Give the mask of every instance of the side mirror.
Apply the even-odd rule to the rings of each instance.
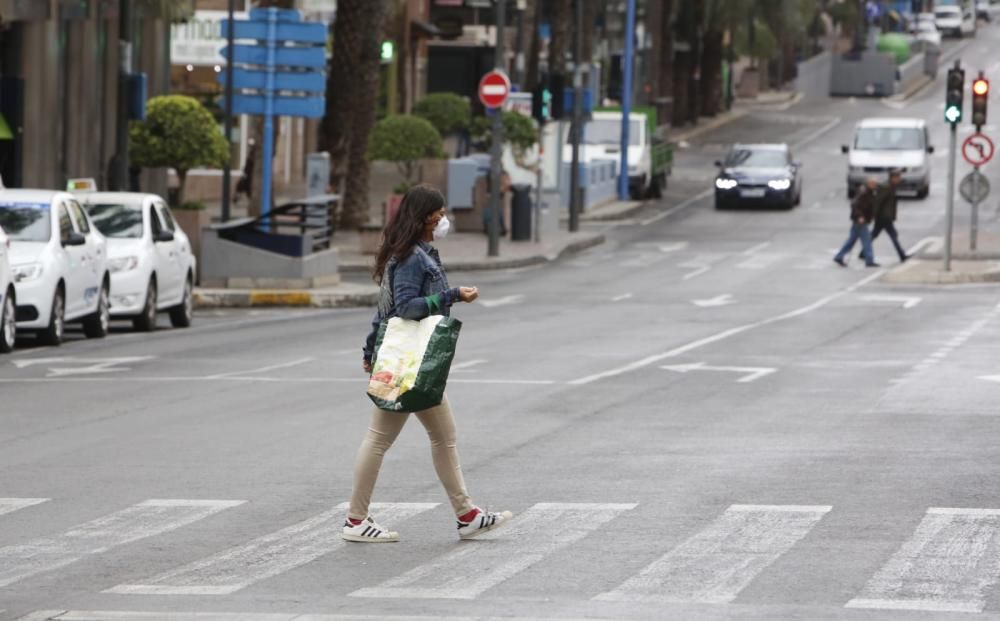
[[[715,166],[720,168],[722,167],[722,163],[720,160],[716,160],[714,163]]]
[[[933,145],[929,145],[927,148],[927,152],[930,154],[933,154],[935,150],[934,146]]]
[[[848,154],[850,149],[848,145],[842,145],[841,148],[842,153],[844,154]]]
[[[154,235],[154,242],[169,242],[174,241],[175,237],[174,233],[169,230],[163,230]]]
[[[63,240],[62,244],[65,248],[65,246],[81,246],[86,244],[86,240],[85,236],[81,234],[76,232],[72,232],[66,240]]]

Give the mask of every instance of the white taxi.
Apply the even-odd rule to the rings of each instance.
[[[107,334],[110,320],[109,304],[110,278],[107,268],[106,241],[92,224],[77,200],[70,193],[44,190],[1,190],[0,195],[0,227],[4,228],[11,241],[10,263],[15,287],[17,329],[37,332],[42,342],[51,345],[60,345],[67,322],[81,321],[87,338],[101,338]]]
[[[95,226],[107,238],[111,287],[111,315],[116,318],[131,318],[136,329],[146,331],[155,330],[158,311],[168,311],[173,327],[191,326],[193,311],[193,286],[196,263],[189,239],[177,224],[163,199],[154,194],[114,192],[84,192],[79,197]]]
[[[8,353],[14,348],[16,331],[16,299],[9,262],[10,246],[10,241],[3,228],[0,226],[0,353]]]

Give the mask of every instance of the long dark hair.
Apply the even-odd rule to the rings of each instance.
[[[376,258],[373,276],[374,281],[381,284],[387,265],[391,259],[401,260],[410,255],[415,245],[419,242],[425,231],[427,217],[445,207],[445,198],[437,188],[426,184],[421,184],[413,187],[406,193],[395,216],[387,224],[383,232]]]

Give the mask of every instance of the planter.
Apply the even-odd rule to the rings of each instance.
[[[177,209],[172,209],[171,212],[177,223],[188,237],[191,243],[193,253],[197,259],[197,265],[196,282],[200,282],[200,276],[202,269],[201,252],[202,230],[210,225],[210,216],[207,210]]]
[[[382,233],[383,227],[379,225],[369,224],[359,226],[360,252],[365,255],[375,255],[377,252]]]

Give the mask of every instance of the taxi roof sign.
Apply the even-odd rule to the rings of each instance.
[[[75,178],[73,179],[69,179],[67,183],[67,191],[74,192],[88,192],[97,191],[97,186],[95,178]]]

